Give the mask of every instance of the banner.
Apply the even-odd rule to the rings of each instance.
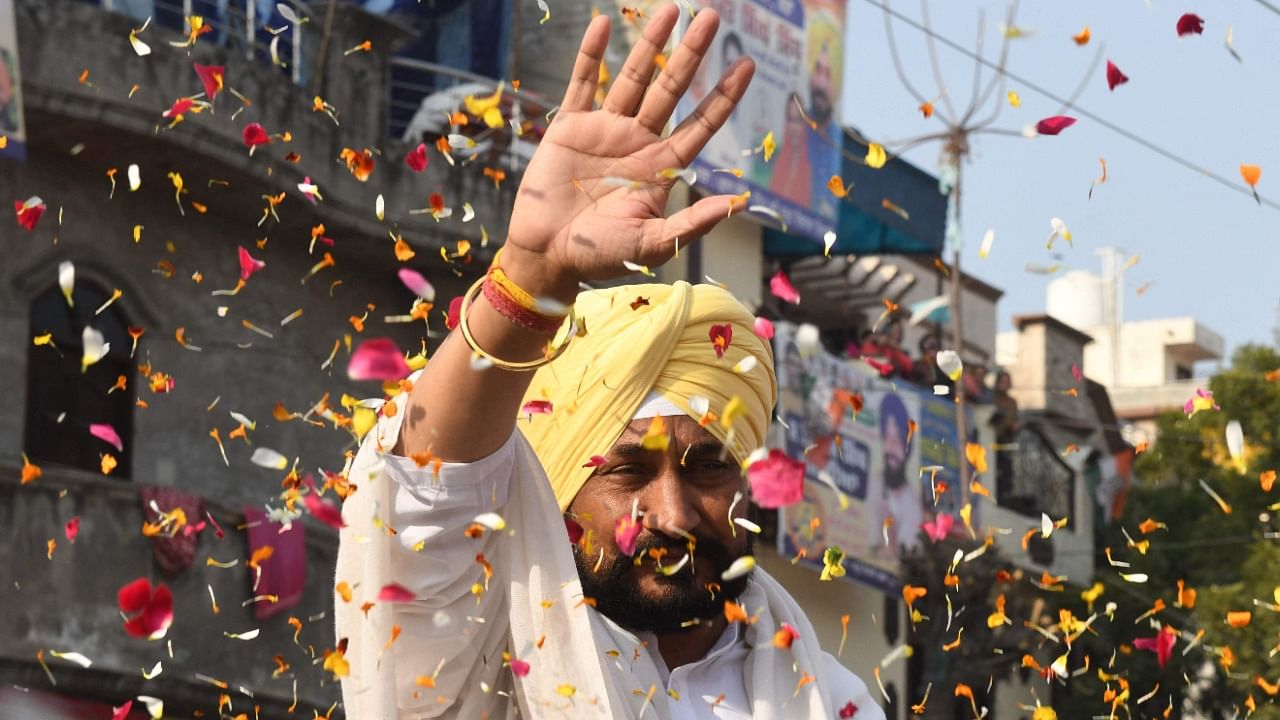
[[[824,550],[833,545],[845,552],[845,577],[893,594],[900,592],[899,559],[904,551],[920,543],[922,525],[945,513],[955,520],[951,535],[969,537],[958,514],[962,503],[958,469],[962,454],[957,450],[954,400],[901,379],[885,379],[864,363],[839,358],[819,350],[805,358],[795,342],[795,325],[777,322],[775,340],[779,394],[778,416],[785,425],[785,450],[791,457],[806,460],[804,500],[779,511],[778,553],[789,559],[804,551],[804,561],[821,569]],[[980,498],[972,495],[974,526],[980,526]],[[855,394],[861,398],[861,407],[855,414],[849,400]],[[968,427],[974,437],[975,423],[969,413]]]
[[[720,16],[720,29],[688,91],[677,107],[677,122],[690,116],[697,104],[713,90],[726,67],[745,53],[756,61],[756,72],[750,88],[725,126],[716,134],[693,163],[701,190],[714,194],[752,193],[748,205],[763,205],[781,214],[791,232],[818,240],[836,227],[838,200],[826,187],[831,177],[840,173],[842,131],[839,112],[844,62],[843,47],[845,4],[842,0],[703,0],[702,6],[716,9]],[[767,163],[763,153],[749,154],[772,131],[777,150]],[[681,21],[682,33],[690,21],[686,12]]]
[[[24,122],[16,27],[14,0],[0,0],[0,139],[0,157],[26,159],[26,135]]]

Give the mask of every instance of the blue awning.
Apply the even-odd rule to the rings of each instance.
[[[940,254],[944,244],[947,198],[939,192],[938,179],[900,158],[892,158],[882,169],[874,170],[848,157],[863,157],[867,147],[844,133],[845,156],[842,163],[842,177],[853,189],[840,205],[836,242],[830,254],[880,255],[889,254]],[[822,242],[767,227],[764,234],[766,255],[773,257],[799,257],[823,254]],[[905,211],[907,218],[886,207],[885,201]]]

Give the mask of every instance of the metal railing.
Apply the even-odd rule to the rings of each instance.
[[[277,6],[289,7],[297,17],[310,17],[308,5],[300,0],[285,0],[281,2],[262,2],[258,0],[81,0],[132,17],[140,24],[150,18],[153,25],[168,28],[185,35],[189,30],[187,17],[200,16],[213,30],[196,42],[206,42],[240,51],[249,61],[273,64],[287,71],[295,84],[302,84],[306,78],[304,58],[304,25],[289,22],[278,10]]]
[[[466,135],[477,144],[478,152],[489,152],[505,163],[510,170],[522,171],[546,127],[553,105],[537,95],[524,90],[516,92],[507,84],[500,106],[505,122],[501,127],[491,128],[473,118],[466,127],[451,124],[449,114],[465,110],[465,96],[489,96],[498,86],[499,80],[443,65],[405,57],[392,58],[389,100],[389,136],[407,143],[425,142],[428,137],[458,133]]]

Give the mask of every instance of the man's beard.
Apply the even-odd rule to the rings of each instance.
[[[643,558],[640,568],[635,567],[634,559],[618,552],[606,556],[599,569],[595,569],[596,558],[585,557],[578,543],[572,547],[584,595],[595,600],[595,609],[622,627],[635,632],[672,633],[696,627],[694,620],[709,620],[721,614],[726,600],[736,600],[745,590],[749,579],[746,575],[726,582],[719,578],[737,558],[723,544],[708,538],[698,538],[691,564],[701,569],[711,568],[710,581],[721,585],[713,595],[687,564],[672,576],[665,576],[654,570],[654,562],[648,555],[649,549],[666,548],[663,564],[669,566],[680,561],[688,550],[684,541],[645,531],[637,540],[636,557]],[[661,597],[653,597],[639,589],[639,576],[650,572],[661,590]],[[755,537],[747,531],[744,554],[752,554]]]
[[[811,86],[810,93],[810,108],[809,112],[811,119],[819,125],[824,125],[832,118],[833,108],[828,94],[825,90]]]

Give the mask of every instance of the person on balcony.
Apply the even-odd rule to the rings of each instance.
[[[931,335],[927,335],[919,341],[920,360],[914,364],[914,381],[928,389],[944,385],[949,391],[954,390],[955,382],[937,365],[937,356],[940,349],[940,343],[938,337]]]
[[[1021,426],[1018,402],[1011,396],[1011,376],[1007,371],[1001,370],[997,372],[994,387],[994,398],[995,410],[990,421],[994,429],[997,447],[996,460],[997,497],[1004,498],[1011,497],[1013,478],[1015,445]]]
[[[987,366],[978,360],[964,362],[964,373],[962,377],[965,396],[968,402],[979,404],[990,404],[994,398],[993,392],[987,385]]]
[[[909,379],[913,377],[914,365],[911,359],[902,348],[903,330],[901,322],[895,319],[889,321],[885,326],[871,333],[861,346],[861,357],[873,362],[873,366],[880,370],[881,375],[886,377],[893,376]]]
[[[818,634],[789,592],[749,560],[753,535],[741,524],[748,488],[740,465],[765,439],[777,390],[770,346],[753,332],[753,315],[727,291],[710,285],[635,285],[578,293],[580,283],[624,276],[624,260],[656,267],[738,207],[730,196],[706,197],[666,218],[662,215],[672,181],[662,171],[685,166],[724,123],[748,86],[754,66],[746,57],[731,67],[691,117],[663,137],[668,118],[714,36],[719,20],[712,10],[701,10],[657,79],[651,81],[654,59],[677,21],[677,8],[658,8],[598,110],[593,108],[610,22],[597,16],[585,34],[565,97],[517,192],[506,243],[488,274],[466,294],[459,322],[392,412],[384,410],[353,461],[348,478],[359,488],[345,500],[336,580],[351,594],[335,596],[337,636],[350,669],[341,680],[348,718],[393,718],[884,718],[864,683],[820,648]]]

